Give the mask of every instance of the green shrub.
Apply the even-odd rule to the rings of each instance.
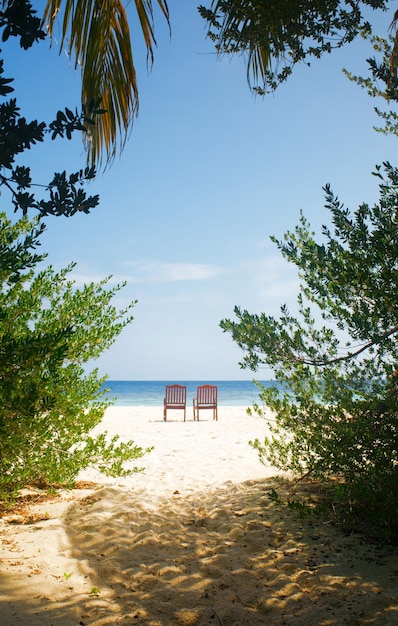
[[[264,365],[273,368],[279,386],[261,390],[260,399],[274,413],[275,419],[269,423],[270,433],[263,441],[252,442],[263,461],[301,476],[335,481],[342,509],[349,510],[359,519],[371,521],[384,539],[398,540],[398,387],[395,369],[398,358],[398,319],[397,296],[398,272],[398,228],[396,216],[396,200],[398,193],[398,169],[384,163],[385,176],[378,167],[375,174],[381,179],[379,203],[371,207],[363,203],[352,216],[326,186],[327,207],[331,213],[334,233],[324,226],[322,243],[317,242],[304,217],[293,233],[287,233],[283,241],[275,240],[284,257],[298,267],[301,282],[297,315],[292,315],[284,305],[278,319],[265,314],[255,315],[235,307],[237,321],[224,320],[221,325],[246,353],[241,366],[255,370]],[[263,414],[260,402],[256,412]]]
[[[4,214],[0,215],[0,457],[2,470],[0,476],[0,498],[8,497],[18,489],[30,483],[45,485],[72,485],[80,470],[92,466],[109,475],[122,475],[135,471],[135,467],[124,463],[141,458],[145,451],[130,441],[108,440],[106,434],[92,435],[93,428],[101,422],[108,402],[103,399],[102,384],[105,378],[99,378],[97,370],[85,375],[84,365],[108,348],[126,325],[131,321],[130,311],[134,302],[119,312],[111,302],[123,285],[108,286],[109,278],[98,284],[91,283],[78,288],[70,277],[74,264],[58,272],[51,267],[36,269],[43,256],[36,256],[32,251],[40,236],[37,223],[31,223],[25,218],[13,225]]]

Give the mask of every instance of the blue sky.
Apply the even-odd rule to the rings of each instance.
[[[273,95],[256,99],[247,87],[244,60],[217,59],[206,37],[204,24],[196,10],[197,2],[170,0],[172,39],[161,15],[156,12],[156,33],[158,46],[152,71],[147,73],[143,42],[132,18],[133,44],[140,94],[140,112],[122,156],[90,186],[90,193],[99,193],[102,202],[90,215],[48,219],[42,248],[48,252],[48,263],[60,268],[76,260],[76,283],[96,281],[112,273],[115,281],[128,281],[115,304],[121,307],[135,298],[134,321],[95,364],[112,379],[205,380],[267,378],[273,376],[267,369],[256,374],[240,369],[241,352],[219,328],[220,319],[233,317],[233,306],[277,315],[282,303],[294,304],[298,286],[295,270],[284,261],[268,237],[273,234],[279,237],[297,224],[301,209],[316,231],[328,220],[322,188],[328,182],[345,205],[354,209],[363,201],[374,202],[378,196],[377,180],[370,175],[375,165],[387,160],[395,163],[396,140],[375,132],[372,126],[378,123],[370,97],[342,74],[342,67],[365,76],[367,57],[373,55],[368,43],[360,40],[307,67],[298,67],[289,81]],[[15,94],[25,117],[51,120],[58,108],[79,106],[80,79],[66,57],[45,42],[26,53],[4,43],[5,76],[15,76]],[[47,182],[54,171],[75,170],[85,165],[80,139],[50,142],[32,151],[33,180]],[[377,14],[378,34],[385,34],[391,21],[391,12]]]

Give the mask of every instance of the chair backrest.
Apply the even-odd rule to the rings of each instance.
[[[217,386],[207,385],[197,387],[197,404],[200,405],[213,405],[211,406],[217,405],[217,396],[218,390]]]
[[[165,405],[186,405],[186,386],[175,384],[176,385],[166,386],[165,399]]]

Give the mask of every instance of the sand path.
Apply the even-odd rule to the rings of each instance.
[[[261,465],[247,440],[263,436],[267,424],[246,414],[243,408],[222,407],[218,424],[209,420],[182,423],[180,413],[164,424],[160,408],[110,408],[102,426],[144,447],[154,445],[156,449],[140,461],[146,471],[123,480],[104,480],[91,470],[80,477],[99,484],[60,494],[51,501],[32,501],[23,513],[4,516],[0,521],[0,626],[106,626],[110,625],[181,626],[257,626],[268,625],[328,626],[378,624],[398,625],[398,551],[367,544],[357,536],[345,536],[329,525],[315,519],[310,522],[301,520],[296,511],[273,504],[268,495],[273,487],[285,496],[285,476],[275,476],[274,469]]]

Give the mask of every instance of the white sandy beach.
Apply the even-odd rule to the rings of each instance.
[[[171,497],[177,489],[182,497],[191,496],[200,491],[232,483],[237,484],[247,480],[265,478],[275,474],[275,470],[260,463],[256,452],[248,444],[249,440],[263,437],[266,430],[266,421],[246,415],[246,407],[225,407],[219,407],[219,421],[213,421],[211,411],[201,411],[199,421],[193,421],[191,408],[187,408],[187,421],[183,423],[183,412],[179,410],[168,410],[166,424],[163,419],[163,407],[116,407],[108,409],[102,428],[108,431],[109,435],[121,434],[125,440],[133,439],[136,444],[143,448],[154,446],[154,450],[138,461],[137,465],[145,468],[145,472],[123,480],[118,480],[116,484],[134,488],[135,492],[139,491],[143,506],[147,502],[151,507],[157,498]],[[81,478],[86,480],[105,480],[96,472],[85,472]]]
[[[345,536],[322,520],[302,521],[294,510],[273,505],[268,495],[273,487],[285,498],[285,477],[276,474],[274,469],[260,464],[255,451],[246,443],[251,439],[264,437],[266,421],[246,415],[244,407],[219,407],[219,422],[212,421],[210,412],[194,423],[188,409],[188,420],[184,424],[181,412],[169,413],[168,422],[163,421],[162,408],[111,407],[101,427],[143,447],[156,446],[138,462],[145,470],[126,479],[107,479],[91,470],[81,474],[82,487],[43,501],[38,493],[29,495],[20,509],[4,515],[0,521],[1,534],[0,559],[0,626],[97,626],[138,624],[148,626],[226,626],[299,625],[330,626],[398,623],[398,550],[368,545],[361,537]]]

